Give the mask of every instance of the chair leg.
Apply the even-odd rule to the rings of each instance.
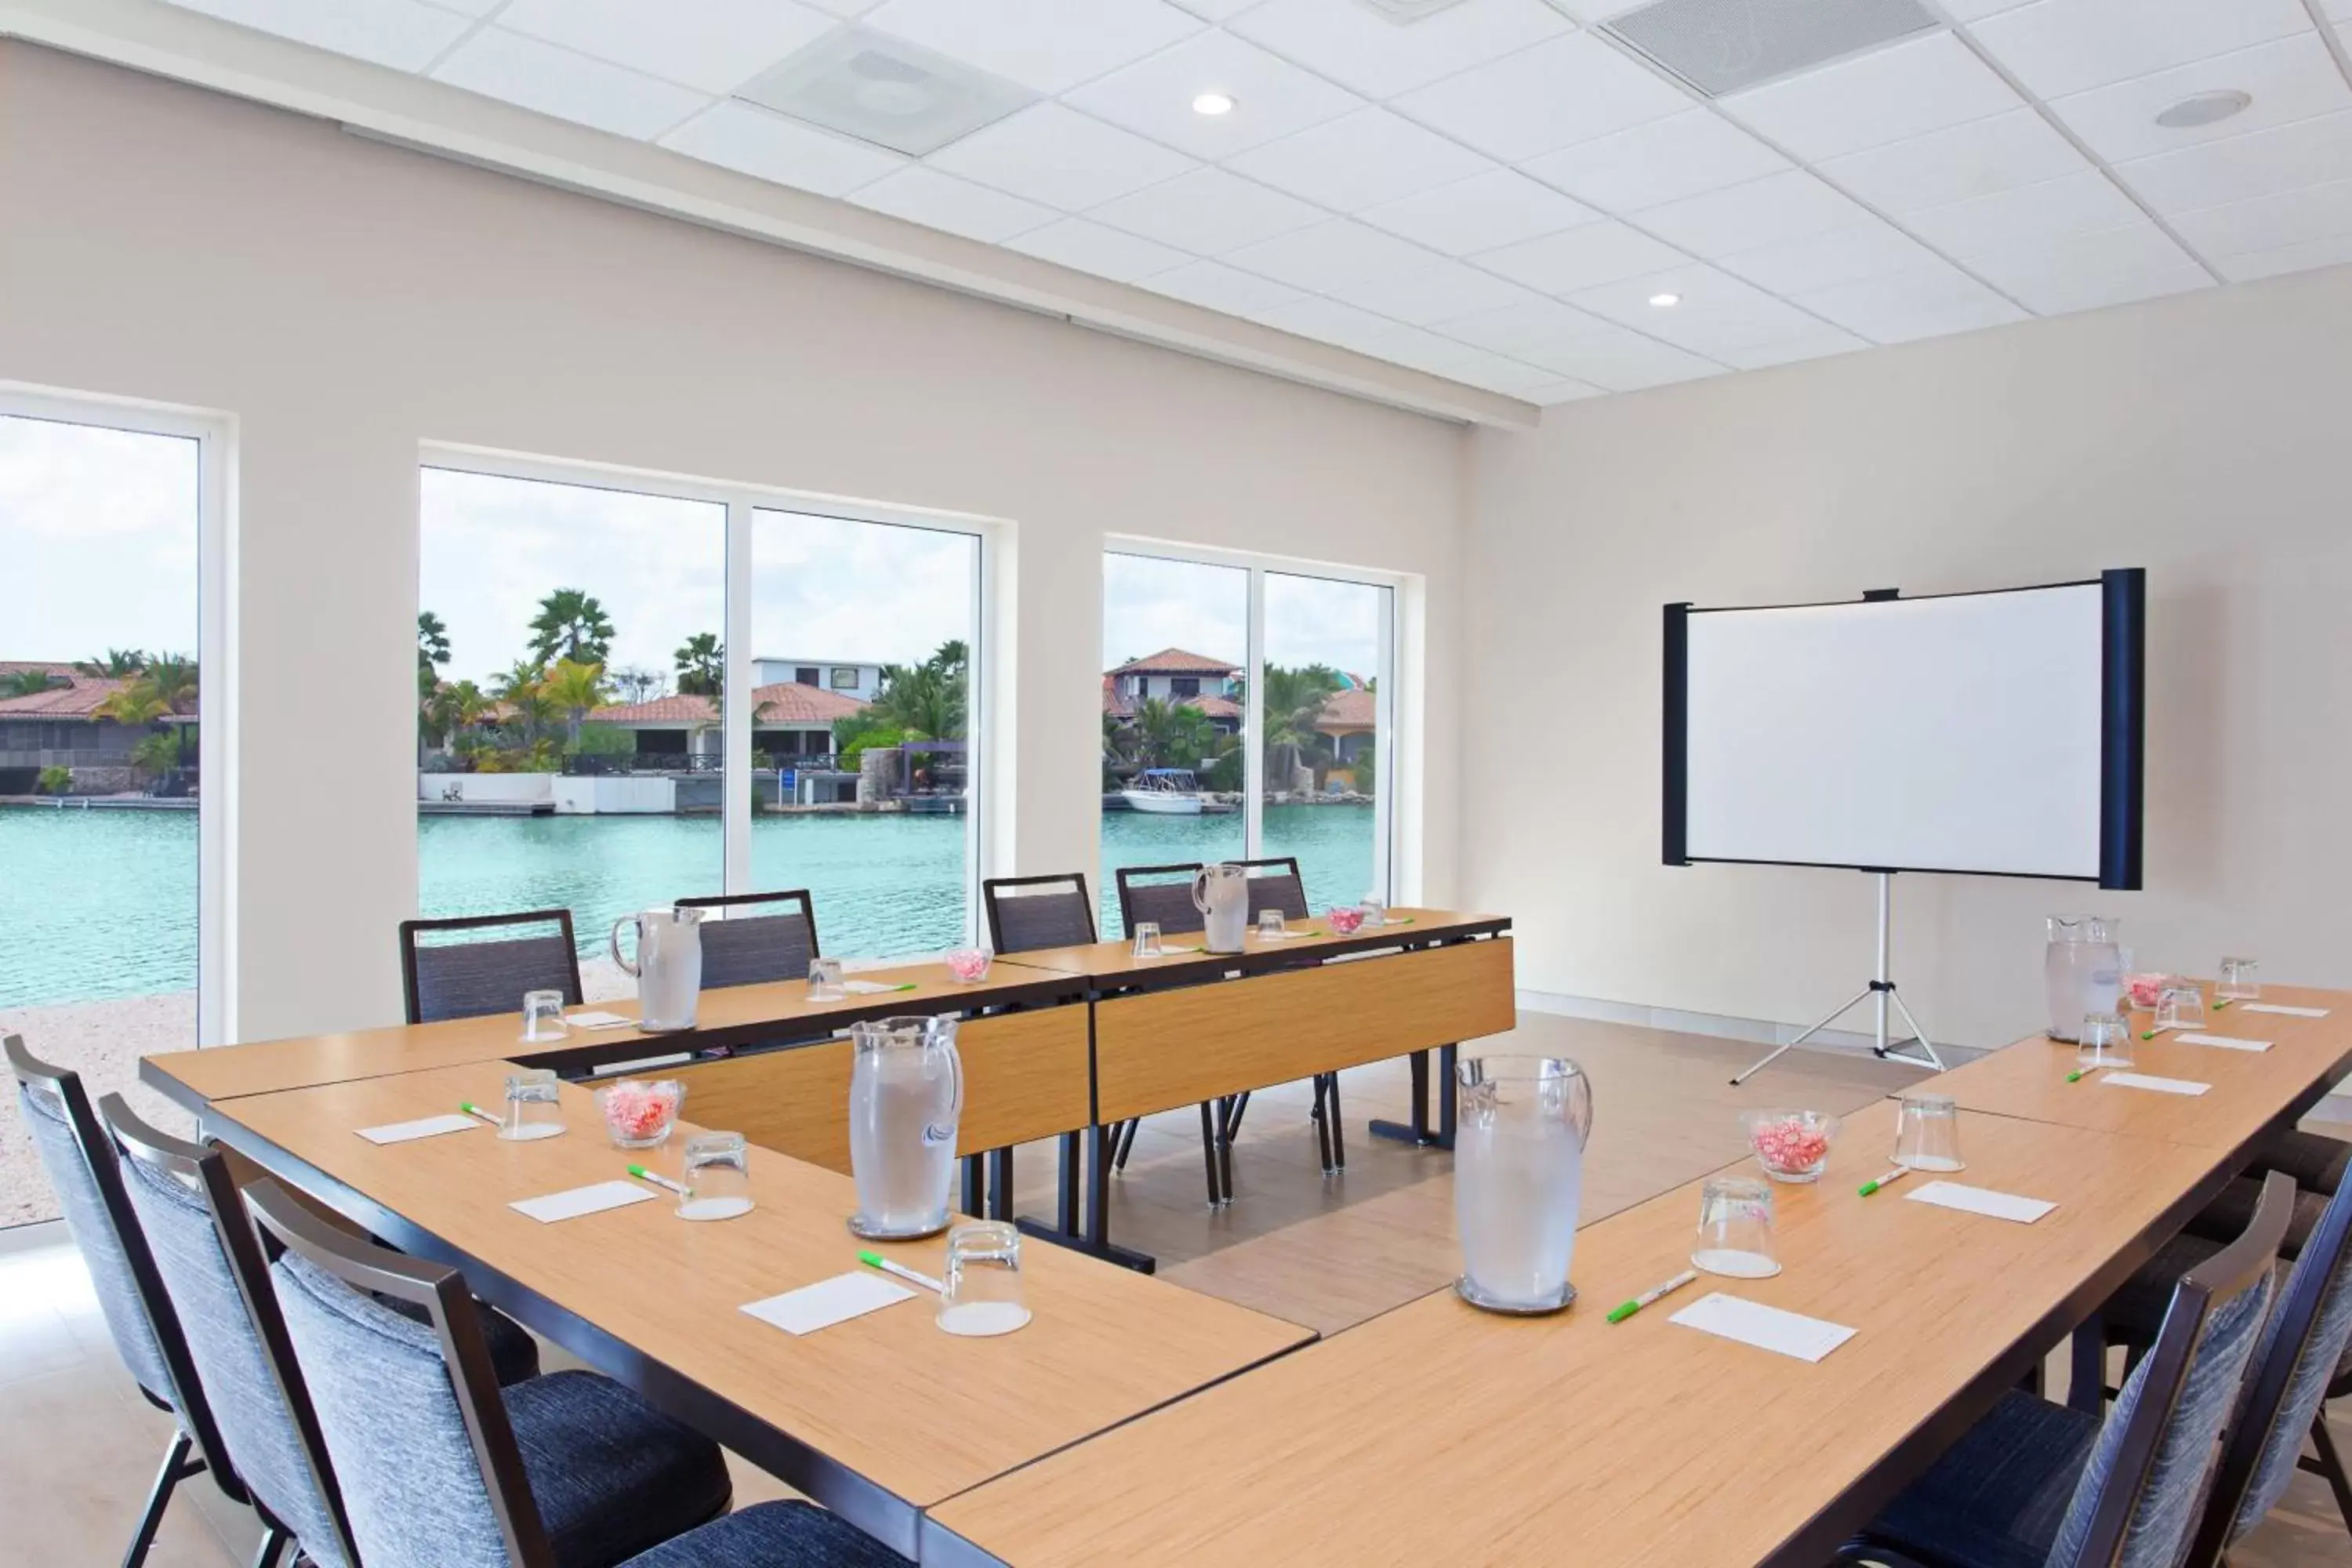
[[[1328,1078],[1318,1074],[1312,1079],[1313,1102],[1310,1113],[1317,1139],[1320,1170],[1326,1177],[1332,1173],[1331,1121],[1328,1113]]]
[[[2325,1402],[2315,1418],[2310,1434],[2318,1456],[2320,1472],[2329,1484],[2341,1517],[2346,1522],[2347,1532],[2352,1532],[2352,1479],[2348,1479],[2343,1463],[2326,1425]]]
[[[1218,1140],[1217,1115],[1213,1102],[1201,1102],[1202,1132],[1209,1205],[1213,1210],[1221,1205],[1220,1171],[1217,1152]]]
[[[133,1537],[123,1558],[123,1568],[135,1568],[144,1562],[153,1544],[163,1516],[179,1482],[204,1471],[203,1460],[192,1458],[193,1440],[186,1433],[175,1430],[153,1484]]]
[[[1330,1169],[1333,1173],[1343,1173],[1346,1165],[1343,1134],[1344,1117],[1341,1110],[1339,1079],[1338,1072],[1327,1075],[1328,1122],[1331,1154]]]
[[[281,1526],[271,1525],[260,1545],[253,1563],[253,1568],[277,1568],[281,1555],[291,1542],[290,1533]]]
[[[1229,1142],[1237,1137],[1251,1098],[1251,1091],[1245,1090],[1227,1102],[1228,1115],[1225,1131]]]
[[[1114,1162],[1114,1170],[1123,1172],[1126,1166],[1140,1123],[1139,1118],[1129,1120],[1121,1130]]]

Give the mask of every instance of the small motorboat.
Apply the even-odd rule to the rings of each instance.
[[[1192,770],[1170,768],[1148,768],[1139,773],[1120,793],[1132,811],[1163,815],[1200,815],[1204,804],[1196,775]]]

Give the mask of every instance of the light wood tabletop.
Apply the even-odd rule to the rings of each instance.
[[[1023,951],[1011,959],[1025,967],[1055,970],[1109,983],[1139,982],[1150,978],[1205,978],[1234,963],[1255,965],[1288,959],[1301,962],[1339,950],[1374,951],[1382,946],[1502,931],[1511,924],[1506,917],[1419,908],[1391,909],[1387,924],[1342,936],[1331,932],[1324,917],[1288,922],[1289,936],[1271,942],[1260,935],[1254,922],[1245,931],[1244,951],[1238,954],[1211,954],[1202,951],[1171,951],[1157,959],[1135,959],[1131,942],[1123,940],[1060,948]],[[1171,949],[1202,949],[1201,932],[1171,933],[1163,940]]]
[[[761,1148],[751,1151],[754,1212],[718,1225],[679,1222],[669,1197],[548,1225],[509,1208],[509,1202],[621,1177],[632,1159],[676,1177],[688,1123],[649,1155],[610,1147],[586,1088],[564,1086],[567,1134],[538,1142],[505,1142],[489,1127],[379,1147],[355,1130],[446,1112],[464,1099],[495,1101],[501,1087],[497,1070],[477,1065],[242,1098],[218,1108],[228,1141],[272,1170],[310,1177],[320,1196],[370,1228],[466,1261],[473,1287],[538,1331],[663,1401],[666,1373],[737,1424],[713,1436],[908,1550],[917,1510],[1307,1342],[1311,1331],[1046,1244],[1024,1247],[1022,1283],[1034,1321],[1005,1338],[960,1339],[938,1331],[928,1294],[799,1338],[742,1313],[743,1305],[859,1268],[859,1242],[844,1226],[856,1203],[850,1179]],[[936,1277],[942,1269],[942,1239],[881,1247],[894,1258]]]
[[[2256,1052],[2179,1042],[2170,1031],[2143,1040],[2154,1016],[2145,1010],[2130,1014],[2132,1073],[2210,1085],[2203,1094],[2178,1094],[2110,1084],[2102,1071],[2067,1081],[2076,1068],[2076,1047],[2034,1036],[1905,1089],[1949,1095],[1965,1108],[2057,1124],[2161,1138],[2227,1150],[2237,1148],[2284,1119],[2298,1115],[2352,1065],[2352,993],[2265,985],[2261,1003],[2328,1009],[2321,1019],[2252,1011],[2240,1002],[2215,1011],[2209,1003],[2206,1023],[2191,1032],[2223,1038],[2271,1041],[2271,1049]]]
[[[522,1042],[520,1012],[159,1054],[142,1060],[141,1079],[194,1110],[210,1101],[320,1084],[479,1062],[525,1058],[556,1066],[565,1058],[613,1060],[697,1050],[756,1036],[761,1029],[817,1033],[856,1017],[1039,1001],[1061,988],[1059,973],[1010,963],[996,963],[986,981],[970,985],[955,980],[943,963],[929,963],[855,973],[847,979],[910,989],[819,1002],[811,1000],[804,980],[705,990],[700,995],[697,1030],[653,1034],[633,1027],[574,1028],[561,1042]],[[635,1019],[638,1010],[635,999],[593,1003],[575,1011],[602,1011]]]
[[[1909,1201],[1926,1177],[1862,1198],[1855,1189],[1887,1163],[1895,1107],[1881,1101],[1852,1116],[1817,1186],[1775,1185],[1781,1276],[1759,1282],[1706,1278],[1617,1326],[1606,1311],[1685,1267],[1699,1203],[1696,1182],[1581,1231],[1572,1269],[1581,1298],[1569,1313],[1539,1320],[1488,1316],[1442,1291],[946,1503],[927,1522],[925,1562],[1003,1561],[1034,1568],[1097,1563],[1217,1565],[1283,1562],[1504,1563],[1565,1562],[1681,1568],[1786,1562],[1813,1565],[2020,1374],[2223,1179],[2214,1151],[1963,1111],[1961,1182],[2058,1203],[2038,1224],[2018,1225]],[[1670,1320],[1714,1290],[1853,1327],[1855,1336],[1815,1364],[1695,1331]]]

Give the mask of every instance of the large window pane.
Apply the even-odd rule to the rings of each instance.
[[[848,957],[875,957],[948,948],[966,940],[971,921],[971,711],[981,540],[968,533],[760,509],[752,519],[752,817],[750,890],[811,889],[824,950]]]
[[[1114,872],[1123,867],[1238,859],[1246,856],[1243,728],[1248,651],[1248,573],[1244,569],[1112,552],[1105,557],[1102,792],[1101,924],[1107,936],[1121,931]]]
[[[201,446],[195,439],[0,416],[0,554],[12,587],[0,617],[0,1032],[20,1032],[36,1056],[79,1069],[94,1096],[126,1089],[142,1113],[184,1131],[188,1120],[134,1082],[139,1057],[196,1045],[198,944],[197,669]],[[57,1212],[11,1096],[0,1116],[0,1226],[52,1217]]]
[[[1370,893],[1386,899],[1385,858],[1377,853],[1381,816],[1375,805],[1387,736],[1380,732],[1378,681],[1391,593],[1387,587],[1267,572],[1264,579],[1265,641],[1263,855],[1297,857],[1312,908],[1353,901]]]
[[[591,996],[628,994],[631,984],[604,956],[604,933],[621,914],[721,889],[726,506],[715,502],[427,467],[422,476],[418,719],[420,909],[428,918],[558,907],[572,909]]]

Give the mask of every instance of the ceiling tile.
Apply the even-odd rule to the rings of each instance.
[[[1370,108],[1240,154],[1226,163],[1234,171],[1339,212],[1354,212],[1488,171],[1494,166],[1478,155],[1384,109]]]
[[[482,28],[442,61],[431,73],[436,79],[556,117],[634,138],[649,139],[676,125],[709,101],[708,96],[494,26]]]
[[[1955,21],[1964,23],[1971,22],[2029,4],[2032,0],[1942,0],[1942,10]]]
[[[2042,183],[1906,216],[1905,226],[1917,237],[1948,255],[1963,260],[2041,246],[2072,236],[2128,226],[2145,217],[2139,208],[2105,176],[2095,172]]]
[[[997,243],[1050,222],[1059,216],[1050,209],[916,163],[853,192],[847,198],[852,203],[929,226],[984,242]]]
[[[1545,293],[1561,295],[1645,272],[1673,267],[1690,259],[1674,247],[1614,220],[1605,220],[1477,255],[1474,259],[1481,267]]]
[[[1087,215],[1097,221],[1200,255],[1215,257],[1327,219],[1323,209],[1217,168],[1204,167],[1095,208]]]
[[[1800,159],[1816,162],[2020,109],[2023,102],[2006,82],[1954,35],[1940,31],[1721,100],[1723,110]]]
[[[1222,21],[1231,17],[1256,4],[1258,0],[1173,0],[1180,5],[1206,20]]]
[[[1466,256],[1596,220],[1599,216],[1582,205],[1514,171],[1498,169],[1368,209],[1358,215],[1362,220],[1450,255]]]
[[[1710,267],[1696,265],[1581,292],[1570,299],[1574,305],[1695,353],[1718,358],[1727,350],[1750,348],[1804,336],[1822,328],[1822,322],[1790,305]],[[1671,307],[1652,306],[1650,300],[1660,293],[1676,294],[1680,302]]]
[[[1540,302],[1540,296],[1486,271],[1452,260],[1431,268],[1333,288],[1332,294],[1344,301],[1409,324],[1426,326],[1486,310],[1530,301]]]
[[[2072,235],[2042,243],[2008,247],[1971,264],[1976,274],[1996,288],[2011,292],[2012,282],[2030,281],[2048,274],[2117,275],[2173,270],[2182,264],[2196,266],[2191,257],[2162,229],[2145,218],[2136,217],[2130,222],[2116,227]]]
[[[1517,396],[1559,381],[1557,374],[1494,353],[1438,337],[1425,342],[1401,346],[1386,355],[1410,367],[1507,395]]]
[[[2314,186],[2181,215],[2170,220],[2183,239],[2209,258],[2273,249],[2352,234],[2352,180]]]
[[[1857,225],[1869,215],[1864,209],[1810,173],[1794,170],[1640,211],[1634,221],[1665,240],[1705,257],[1726,255],[1808,235]]]
[[[496,12],[507,0],[430,0],[431,5],[475,17],[486,17]],[[268,0],[271,4],[301,5],[306,9],[312,9],[304,0]],[[190,5],[192,0],[168,0],[173,4]],[[200,0],[200,8],[209,8],[210,0]]]
[[[1883,211],[1895,215],[1948,204],[2088,170],[2092,167],[2073,144],[2034,109],[2021,109],[1822,163],[1818,172],[1852,195]]]
[[[1233,265],[1308,290],[1322,291],[1431,268],[1440,259],[1429,251],[1376,229],[1346,220],[1331,220],[1238,249],[1225,258]]]
[[[830,133],[734,100],[723,100],[661,139],[662,145],[693,157],[760,178],[830,196],[838,196],[903,167],[908,161],[895,153]]]
[[[2047,99],[2139,77],[2310,29],[2310,19],[2299,0],[2040,0],[1986,19],[1971,27],[1973,36],[2032,92]]]
[[[837,18],[788,0],[667,0],[656,6],[637,0],[512,0],[497,16],[499,26],[689,87],[715,93],[726,93],[834,27]]]
[[[1571,380],[1552,382],[1522,395],[1528,400],[1547,407],[1607,395],[1603,390],[1586,383]]]
[[[1208,309],[1255,319],[1262,313],[1305,298],[1298,289],[1212,260],[1198,260],[1141,280],[1140,287]]]
[[[1610,324],[1557,300],[1538,299],[1525,303],[1489,310],[1447,321],[1437,329],[1449,337],[1530,363],[1553,368],[1569,343],[1610,330]]]
[[[1559,346],[1549,368],[1611,391],[1629,392],[1722,374],[1722,367],[1712,361],[1619,327],[1605,325],[1599,331]]]
[[[2158,212],[2168,214],[2190,211],[2352,177],[2352,110],[2297,121],[2285,126],[2194,146],[2117,165],[2114,172]]]
[[[1259,313],[1254,319],[1276,329],[1360,353],[1382,357],[1392,349],[1419,342],[1421,334],[1413,329],[1331,299],[1307,297]]]
[[[1418,89],[1395,100],[1398,110],[1498,159],[1513,163],[1693,109],[1690,96],[1588,33],[1559,37]]]
[[[1739,370],[1758,370],[1844,353],[1872,346],[1866,341],[1839,328],[1815,323],[1812,331],[1793,340],[1726,351],[1717,356]]]
[[[2317,115],[2352,109],[2352,89],[2317,33],[2307,33],[2175,69],[2056,100],[2050,106],[2099,156],[2115,163],[2155,154],[2200,142],[2220,141]],[[2193,94],[2233,89],[2252,94],[2252,105],[2237,115],[2205,127],[2174,131],[2155,124],[2155,116],[2166,108]]]
[[[312,46],[410,72],[421,70],[467,31],[466,19],[416,0],[349,0],[338,5],[320,5],[314,0],[172,0],[185,8]]]
[[[940,170],[1069,212],[1083,211],[1183,174],[1198,165],[1176,152],[1052,101],[1035,103],[930,154],[926,162]]]
[[[1935,267],[1848,283],[1799,296],[1795,301],[1815,314],[1878,343],[1901,342],[2027,320],[2024,310],[1948,264],[1938,263]]]
[[[2352,0],[2321,0],[2321,10],[2328,19],[2342,22],[2352,22]]]
[[[888,0],[866,17],[866,24],[1007,78],[1043,93],[1059,93],[1161,49],[1201,28],[1201,19],[1161,0]]]
[[[1082,271],[1122,281],[1131,281],[1177,268],[1192,259],[1180,250],[1078,218],[1066,218],[1007,240],[1007,248]]]
[[[2210,273],[2183,254],[2175,261],[2158,267],[2116,270],[2065,267],[2007,277],[2002,283],[2003,289],[2029,310],[2044,316],[2066,314],[2170,296],[2216,286]]]
[[[1566,147],[1526,162],[1525,172],[1598,207],[1621,214],[1738,184],[1789,167],[1789,161],[1736,125],[1708,110],[1699,110],[1675,115],[1608,136]]]
[[[1937,259],[1934,252],[1887,223],[1874,218],[1859,226],[1797,238],[1720,258],[1719,267],[1776,294],[1787,295],[1929,265]]]
[[[1408,26],[1391,22],[1357,0],[1266,0],[1232,18],[1231,30],[1370,98],[1386,99],[1571,30],[1572,24],[1540,0],[1468,0]]]
[[[1214,161],[1339,117],[1364,106],[1357,96],[1223,30],[1209,30],[1085,86],[1066,97],[1071,105],[1205,160]],[[1235,106],[1223,115],[1205,116],[1192,109],[1194,98],[1213,89],[1233,98]]]
[[[2252,281],[2289,273],[2352,262],[2352,234],[2345,234],[2271,249],[2252,251],[2216,258],[2215,267],[2231,282]]]

